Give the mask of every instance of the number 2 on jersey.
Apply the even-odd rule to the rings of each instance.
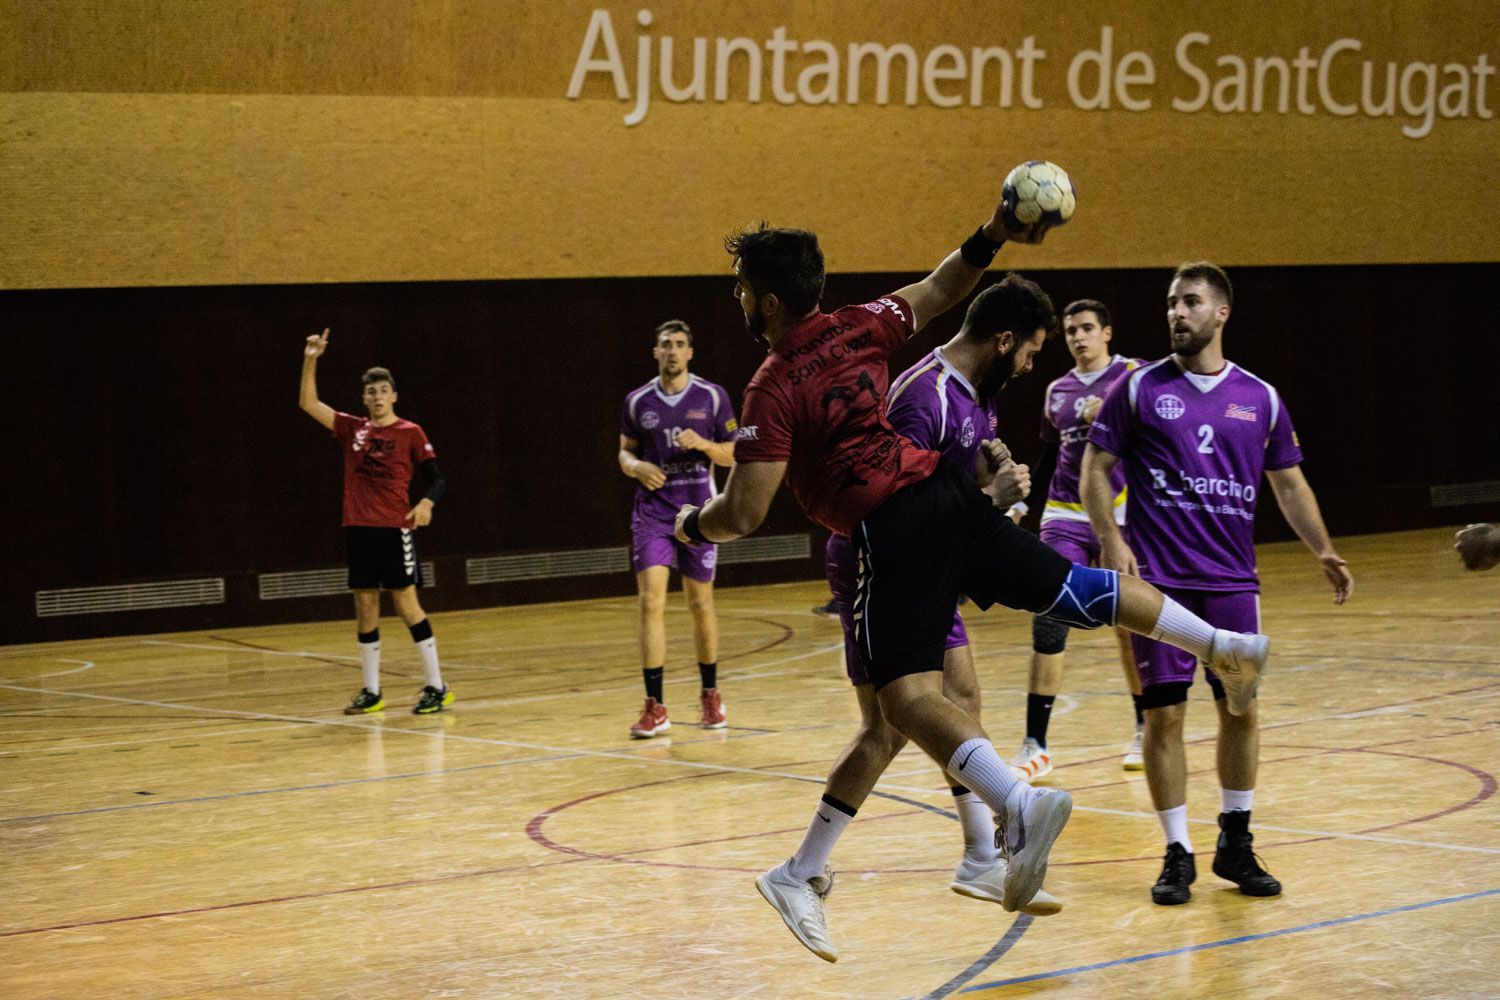
[[[1215,450],[1212,445],[1214,434],[1212,426],[1208,424],[1201,424],[1197,430],[1200,440],[1196,450],[1203,454],[1213,454]]]

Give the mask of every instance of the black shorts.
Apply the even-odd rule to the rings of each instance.
[[[421,584],[421,573],[415,549],[414,533],[411,529],[361,526],[345,527],[348,570],[348,588],[353,589],[382,589],[394,591]]]
[[[856,637],[869,662],[871,678],[877,690],[902,675],[942,669],[946,642],[960,593],[984,610],[996,604],[1037,614],[1053,605],[1073,564],[999,511],[968,475],[945,461],[929,478],[899,490],[868,515],[851,534],[860,551],[860,578],[855,607]]]

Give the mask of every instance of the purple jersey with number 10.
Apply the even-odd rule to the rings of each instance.
[[[1264,471],[1298,466],[1303,459],[1290,417],[1273,386],[1230,362],[1215,376],[1187,372],[1171,356],[1136,370],[1116,384],[1089,431],[1088,443],[1119,457],[1126,470],[1129,493],[1127,518],[1133,535],[1132,545],[1144,579],[1159,586],[1219,592],[1258,590],[1252,525]]]
[[[701,451],[678,447],[677,438],[683,430],[691,430],[711,442],[731,442],[738,427],[728,394],[722,387],[691,374],[686,389],[670,396],[663,393],[658,378],[628,393],[622,409],[620,434],[639,443],[639,458],[662,469],[667,483],[653,491],[637,485],[632,518],[633,527],[643,522],[672,524],[680,507],[685,504],[702,505],[715,494],[710,458]]]

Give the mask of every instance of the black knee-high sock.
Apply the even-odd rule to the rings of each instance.
[[[647,696],[664,705],[663,685],[664,681],[664,667],[643,668],[643,675]]]
[[[1046,748],[1047,731],[1056,695],[1028,694],[1027,700],[1027,736],[1035,740],[1041,748]]]
[[[1132,694],[1132,698],[1134,706],[1134,714],[1137,727],[1143,726],[1144,720],[1143,695]]]
[[[716,688],[717,663],[707,663],[699,662],[698,666],[700,671],[701,687],[705,689]]]

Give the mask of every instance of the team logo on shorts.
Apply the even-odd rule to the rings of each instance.
[[[1156,414],[1166,420],[1174,420],[1180,418],[1185,412],[1185,405],[1180,398],[1172,394],[1163,394],[1157,398],[1154,405]]]
[[[959,440],[962,447],[967,448],[973,445],[976,436],[974,424],[971,417],[966,416],[963,421],[960,429]]]
[[[651,430],[657,427],[660,421],[659,415],[654,411],[647,411],[641,415],[639,422],[642,428],[646,430]]]

